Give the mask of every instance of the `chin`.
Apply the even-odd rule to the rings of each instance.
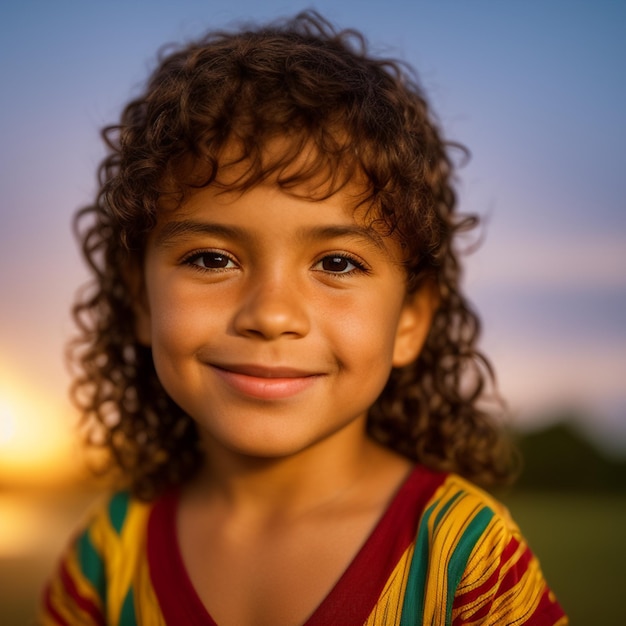
[[[318,434],[289,432],[289,429],[274,430],[262,429],[263,432],[253,433],[249,430],[243,437],[241,433],[232,433],[208,434],[209,447],[222,449],[232,454],[250,459],[267,460],[279,460],[289,458],[313,449],[332,438],[333,432]]]

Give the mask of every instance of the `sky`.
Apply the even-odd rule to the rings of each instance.
[[[0,455],[29,458],[25,446],[34,433],[49,443],[65,439],[76,416],[66,399],[69,377],[64,362],[64,346],[74,331],[69,311],[75,290],[87,277],[69,226],[74,211],[91,200],[96,188],[96,168],[104,153],[98,129],[116,120],[124,104],[138,91],[155,63],[156,50],[165,43],[186,41],[210,28],[251,20],[260,22],[314,7],[338,26],[361,29],[377,54],[404,59],[416,68],[447,138],[467,145],[473,157],[459,172],[460,210],[483,215],[480,248],[465,259],[467,293],[484,319],[483,348],[494,363],[500,386],[517,424],[530,425],[566,409],[579,413],[584,426],[610,445],[626,447],[626,185],[623,150],[626,141],[626,2],[561,0],[547,2],[463,0],[316,1],[174,0],[28,0],[0,5]]]

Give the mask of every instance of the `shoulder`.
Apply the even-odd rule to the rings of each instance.
[[[88,515],[86,523],[76,537],[74,543],[77,552],[77,556],[84,569],[93,570],[96,563],[103,569],[106,561],[117,561],[122,553],[127,561],[132,552],[136,552],[143,547],[142,539],[145,534],[145,529],[153,504],[134,499],[128,491],[120,491],[108,496],[94,507]]]
[[[419,513],[419,524],[423,533],[427,533],[431,539],[449,534],[451,527],[456,528],[455,539],[461,541],[463,535],[467,541],[492,520],[514,529],[516,527],[507,510],[499,501],[482,489],[457,474],[431,470],[422,466],[416,466],[405,487],[405,499],[410,502],[410,506]]]
[[[497,499],[458,475],[448,474],[434,493],[423,514],[416,540],[416,554],[428,554],[428,575],[424,578],[424,609],[433,617],[445,611],[453,623],[474,622],[481,625],[507,623],[542,625],[566,624],[563,612],[545,581],[538,561],[506,508]]]
[[[433,598],[442,610],[451,603],[458,588],[468,571],[472,571],[473,564],[487,554],[496,561],[508,542],[520,533],[505,508],[486,492],[456,474],[443,474],[439,485],[424,508],[417,531],[415,550],[427,567],[427,576],[423,581],[424,588],[420,590],[425,602]],[[442,604],[442,592],[446,601]]]
[[[102,553],[119,545],[127,543],[131,536],[134,540],[138,533],[143,531],[154,504],[144,502],[132,497],[128,491],[120,491],[109,496],[101,503],[94,508],[92,512],[84,534],[89,534]]]
[[[145,551],[145,531],[152,505],[135,499],[128,492],[122,491],[108,496],[89,512],[83,525],[61,557],[56,570],[48,582],[44,594],[40,617],[41,624],[73,623],[98,624],[103,619],[109,623],[112,612],[119,616],[128,602],[129,579],[141,566]]]
[[[470,548],[478,537],[482,536],[487,529],[496,527],[508,534],[519,534],[519,530],[505,507],[495,498],[482,489],[457,474],[445,474],[440,484],[433,494],[424,511],[424,517],[428,524],[428,531],[431,536],[454,541],[456,545]]]

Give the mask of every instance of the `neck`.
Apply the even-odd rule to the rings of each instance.
[[[219,502],[233,513],[251,511],[262,517],[291,517],[325,505],[346,494],[379,465],[383,458],[391,454],[366,436],[363,425],[355,425],[354,429],[348,429],[291,456],[278,458],[259,458],[242,455],[222,447],[208,438],[204,438],[207,460],[203,469],[188,491],[196,500]]]

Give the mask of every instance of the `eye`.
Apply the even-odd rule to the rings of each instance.
[[[237,266],[231,257],[224,253],[216,251],[203,251],[192,254],[184,259],[183,263],[198,268],[208,270],[219,270],[230,269]]]
[[[324,257],[315,265],[315,269],[330,273],[346,275],[358,272],[367,273],[368,271],[364,264],[351,256],[344,254],[332,254]]]

